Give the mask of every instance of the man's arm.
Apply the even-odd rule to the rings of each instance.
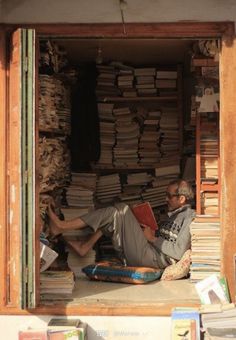
[[[189,227],[193,218],[194,217],[190,216],[184,219],[183,224],[180,231],[178,235],[175,243],[164,239],[165,238],[159,237],[154,239],[151,242],[155,248],[156,248],[166,255],[177,260],[180,260],[184,253],[187,249],[190,249],[191,243],[191,238],[190,231]]]

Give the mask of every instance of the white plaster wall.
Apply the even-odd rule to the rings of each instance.
[[[0,0],[1,11],[0,16],[1,22],[6,23],[87,23],[114,23],[121,22],[121,16],[119,6],[119,0],[39,0]],[[171,22],[184,20],[191,21],[226,21],[224,20],[236,21],[236,0],[140,0],[126,0],[127,4],[124,14],[125,22]]]
[[[88,340],[163,340],[170,340],[171,319],[167,317],[109,317],[94,316],[90,317],[78,317],[83,321],[88,323]],[[0,316],[0,325],[1,333],[0,340],[18,340],[18,331],[30,327],[35,329],[46,328],[47,323],[51,317],[47,316]]]

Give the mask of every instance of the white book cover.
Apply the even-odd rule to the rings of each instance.
[[[42,272],[49,268],[50,266],[58,256],[58,253],[56,252],[52,249],[46,245],[41,242],[40,243],[40,272]]]
[[[198,294],[200,298],[202,304],[219,304],[228,303],[228,300],[221,284],[217,275],[214,274],[209,276],[203,280],[196,283],[195,286]]]

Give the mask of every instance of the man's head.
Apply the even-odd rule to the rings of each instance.
[[[181,207],[188,203],[194,198],[194,194],[191,185],[186,181],[181,179],[177,179],[170,182],[167,188],[166,195],[166,199],[168,206],[168,211],[172,211]]]

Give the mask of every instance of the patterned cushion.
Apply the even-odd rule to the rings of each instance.
[[[90,279],[95,280],[115,282],[119,282],[137,284],[141,284],[153,281],[158,279],[161,277],[162,271],[161,269],[157,269],[144,267],[135,267],[125,266],[108,263],[99,263],[95,264],[89,265],[81,269]]]
[[[176,263],[169,266],[165,268],[161,278],[161,280],[175,280],[183,278],[189,273],[191,260],[191,251],[190,249],[186,251],[181,259]]]

